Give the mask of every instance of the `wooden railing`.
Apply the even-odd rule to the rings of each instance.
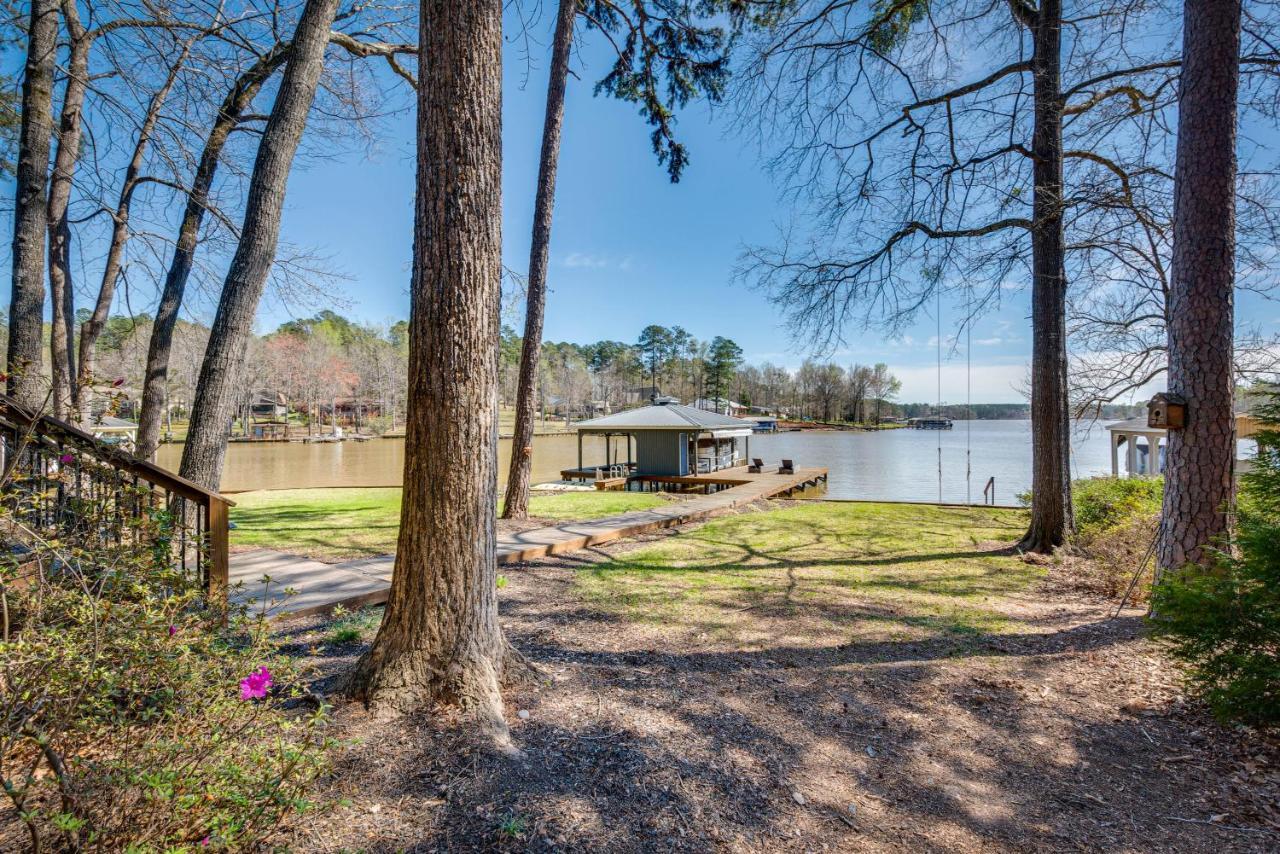
[[[229,508],[234,503],[221,495],[100,440],[75,425],[50,416],[37,416],[7,396],[0,395],[0,469],[4,493],[16,521],[33,531],[74,542],[89,537],[117,544],[150,536],[146,546],[167,548],[174,566],[187,573],[196,573],[212,601],[224,601],[229,583]],[[135,523],[139,517],[163,509],[167,521],[162,537]]]

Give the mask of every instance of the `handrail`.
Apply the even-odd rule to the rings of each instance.
[[[108,444],[75,425],[50,415],[36,416],[27,409],[6,395],[0,395],[0,417],[41,435],[60,434],[63,439],[69,439],[107,459],[116,467],[129,472],[192,500],[218,499],[234,507],[235,502],[218,493],[148,461],[135,457],[119,448]]]
[[[991,476],[984,487],[983,492],[984,504],[988,504],[995,505],[995,477]],[[988,492],[989,494],[989,502],[988,499]]]
[[[34,443],[36,456],[57,461],[67,446],[86,453],[110,470],[129,475],[172,497],[167,500],[176,505],[181,531],[177,539],[178,558],[185,567],[189,548],[195,547],[197,568],[203,576],[210,599],[225,599],[229,583],[229,509],[235,502],[219,493],[193,482],[155,464],[138,458],[118,447],[102,441],[76,425],[49,415],[37,415],[5,394],[0,396],[0,433],[12,433],[17,446]],[[7,479],[23,461],[25,454],[5,454],[3,477]],[[184,506],[188,500],[198,509],[193,520],[194,530],[188,532],[186,517],[191,511]],[[117,490],[121,485],[118,475],[114,483]],[[29,474],[40,476],[36,468]]]

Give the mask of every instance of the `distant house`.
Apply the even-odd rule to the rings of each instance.
[[[250,409],[254,419],[275,420],[286,418],[288,410],[288,404],[287,399],[283,393],[271,390],[260,389],[253,392],[250,403]]]
[[[647,404],[656,398],[664,397],[661,389],[655,385],[646,385],[648,386],[633,387],[629,388],[623,395],[624,403],[628,405]]]
[[[694,407],[703,410],[736,417],[747,414],[750,408],[743,404],[726,398],[699,398],[694,402]]]

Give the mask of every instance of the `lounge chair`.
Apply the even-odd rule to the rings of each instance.
[[[795,474],[793,460],[787,459],[783,459],[777,473],[782,474]]]
[[[752,458],[751,464],[748,467],[748,473],[762,473],[764,464],[761,458]]]

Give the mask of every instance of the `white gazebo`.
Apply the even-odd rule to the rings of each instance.
[[[1150,427],[1145,416],[1107,425],[1110,439],[1110,450],[1112,477],[1121,477],[1122,469],[1120,462],[1121,448],[1125,449],[1123,473],[1128,476],[1149,476],[1161,473],[1164,466],[1164,454],[1167,437],[1167,429]]]
[[[1164,470],[1167,433],[1166,428],[1150,427],[1146,416],[1106,425],[1109,433],[1112,476],[1150,476],[1161,474]],[[1257,421],[1247,415],[1236,415],[1236,438],[1240,439],[1252,436],[1258,429]],[[1248,467],[1248,460],[1237,460],[1237,474]],[[1124,466],[1120,463],[1122,447],[1124,451]]]

